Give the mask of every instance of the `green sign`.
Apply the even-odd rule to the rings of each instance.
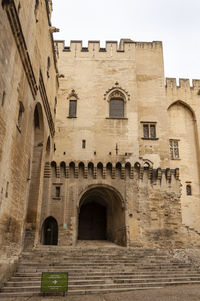
[[[68,273],[58,273],[54,272],[52,273],[48,272],[44,272],[42,273],[41,286],[41,292],[45,293],[56,292],[66,292],[68,289]]]

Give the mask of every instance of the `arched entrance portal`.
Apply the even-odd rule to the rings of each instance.
[[[125,214],[123,206],[123,201],[120,194],[114,189],[110,187],[104,186],[97,186],[86,191],[81,198],[80,202],[79,211],[78,240],[106,240],[122,245],[126,245],[126,235],[125,218]]]
[[[81,240],[106,240],[107,238],[106,232],[107,216],[107,208],[104,206],[95,202],[96,201],[92,201],[83,205],[82,205],[79,217],[79,237],[77,237]]]
[[[43,224],[43,244],[46,245],[57,245],[58,241],[58,225],[56,220],[52,217],[47,217],[49,218],[46,218]]]

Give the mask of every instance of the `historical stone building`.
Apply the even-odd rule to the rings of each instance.
[[[191,88],[188,79],[180,79],[178,87],[174,78],[164,78],[162,42],[137,42],[127,39],[122,39],[119,45],[113,41],[106,42],[106,48],[100,48],[99,41],[90,41],[87,48],[83,47],[81,41],[72,41],[70,47],[65,47],[63,40],[53,42],[52,32],[57,30],[51,26],[51,1],[11,0],[2,0],[0,7],[0,98],[0,205],[1,281],[12,271],[13,263],[23,248],[30,248],[39,244],[74,246],[78,240],[107,240],[123,246],[154,247],[184,247],[199,244],[200,217],[199,166],[199,142],[200,128],[199,119],[200,80],[194,80]]]
[[[1,269],[0,278],[1,281],[12,266],[13,255],[17,255],[21,252],[25,240],[33,242],[33,238],[37,237],[39,230],[41,206],[42,202],[43,174],[44,163],[51,155],[53,147],[53,140],[55,129],[54,123],[56,99],[58,84],[58,78],[52,33],[53,29],[50,22],[51,12],[51,5],[50,1],[15,0],[3,0],[0,4],[0,89],[0,246]]]

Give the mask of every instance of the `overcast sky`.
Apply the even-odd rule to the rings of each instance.
[[[91,0],[53,0],[53,10],[52,25],[61,29],[59,33],[54,34],[54,39],[64,39],[67,47],[71,40],[83,40],[83,45],[87,46],[87,40],[100,40],[101,47],[105,47],[105,40],[120,40],[120,38],[130,38],[135,41],[162,41],[164,52],[165,76],[168,77],[200,79],[200,0],[125,0],[121,1],[117,0],[103,0],[99,1]]]

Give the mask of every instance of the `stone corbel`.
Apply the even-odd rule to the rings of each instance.
[[[59,29],[55,27],[50,26],[49,29],[50,33],[60,32],[60,29]]]

